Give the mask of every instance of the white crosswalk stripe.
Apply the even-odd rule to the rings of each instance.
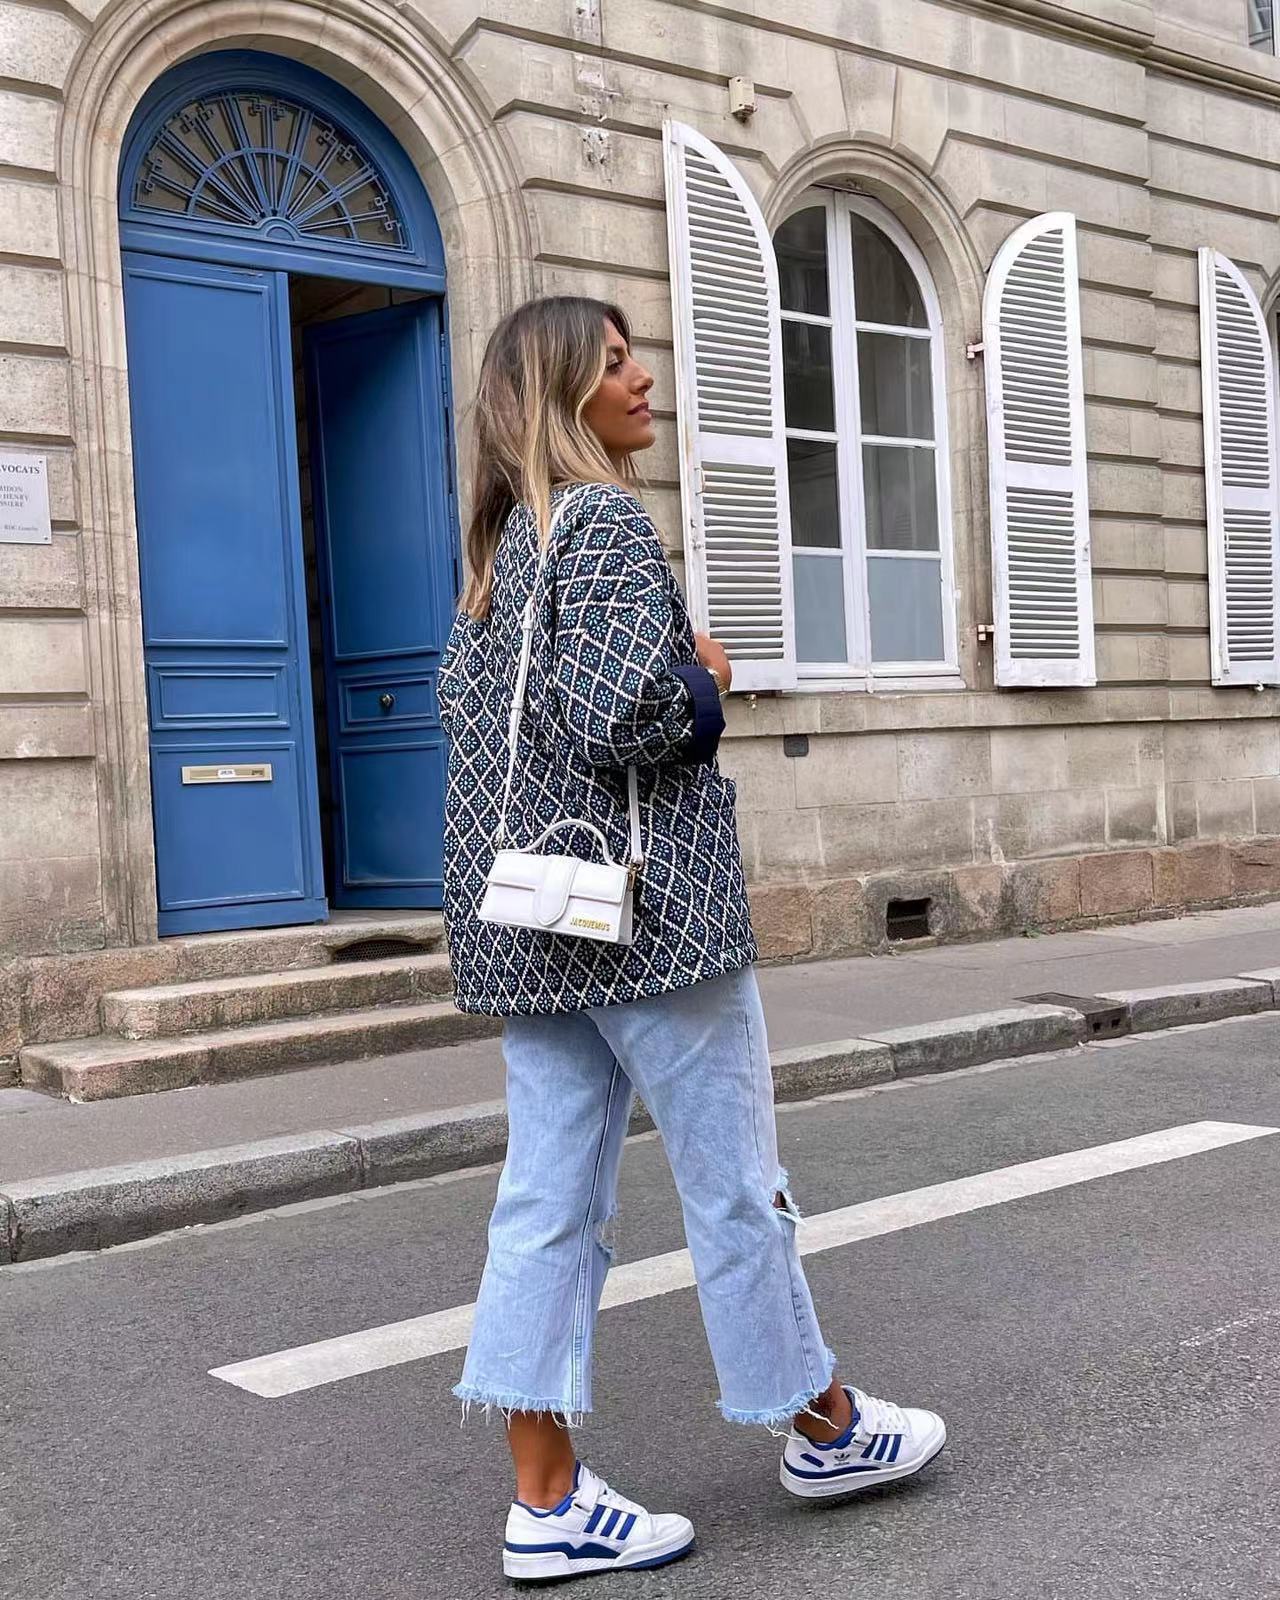
[[[1020,1199],[1280,1133],[1280,1129],[1237,1123],[1203,1121],[1018,1164],[829,1211],[806,1219],[797,1235],[801,1253],[807,1255]],[[209,1375],[264,1398],[277,1398],[391,1366],[464,1348],[470,1335],[474,1305],[469,1304],[213,1368]],[[681,1250],[616,1267],[607,1278],[602,1305],[608,1307],[634,1303],[694,1286],[695,1281],[689,1253]]]

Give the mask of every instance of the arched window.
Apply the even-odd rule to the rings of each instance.
[[[136,210],[306,241],[327,240],[404,249],[405,227],[388,184],[357,140],[332,119],[279,93],[226,89],[193,97],[166,117],[136,168],[132,199]]]
[[[819,191],[807,196],[774,233],[780,288],[797,661],[800,673],[817,678],[855,671],[907,676],[955,669],[955,632],[941,328],[935,294],[920,254],[890,214],[869,200],[841,192]]]

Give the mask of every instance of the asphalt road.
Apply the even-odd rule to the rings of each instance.
[[[948,1451],[917,1481],[819,1509],[791,1501],[776,1482],[776,1442],[722,1422],[692,1290],[606,1310],[600,1322],[596,1414],[582,1432],[582,1454],[625,1493],[695,1520],[698,1553],[673,1569],[582,1580],[599,1597],[784,1597],[820,1594],[902,1600],[1121,1600],[1184,1596],[1273,1600],[1280,1592],[1280,1134],[964,1213],[810,1255],[807,1264],[826,1334],[853,1379],[880,1394],[937,1406],[951,1426]],[[479,1277],[492,1172],[352,1197],[84,1258],[0,1270],[0,1597],[9,1600],[462,1600],[505,1593],[498,1557],[508,1488],[500,1426],[460,1425],[449,1391],[462,1358],[449,1352],[268,1401],[207,1376],[223,1364],[470,1302]],[[1280,1019],[1273,1015],[783,1109],[780,1137],[798,1201],[810,1214],[1206,1119],[1280,1128]],[[660,1146],[646,1139],[628,1149],[622,1201],[621,1261],[680,1248],[683,1238]]]

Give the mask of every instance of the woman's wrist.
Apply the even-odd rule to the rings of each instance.
[[[714,667],[707,667],[706,669],[712,678],[721,702],[725,699],[729,692],[729,685],[719,670]]]

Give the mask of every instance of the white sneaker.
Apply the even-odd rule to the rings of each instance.
[[[654,1515],[614,1491],[580,1461],[575,1468],[574,1488],[559,1505],[546,1512],[517,1501],[512,1504],[506,1523],[503,1564],[507,1577],[525,1580],[572,1577],[623,1568],[655,1568],[688,1554],[694,1543],[694,1528],[687,1518],[671,1514]]]
[[[817,1444],[793,1427],[784,1449],[780,1469],[781,1482],[793,1495],[814,1498],[852,1493],[916,1473],[938,1454],[947,1440],[943,1418],[927,1410],[900,1407],[845,1386],[853,1407],[852,1423],[841,1436],[828,1444]]]

